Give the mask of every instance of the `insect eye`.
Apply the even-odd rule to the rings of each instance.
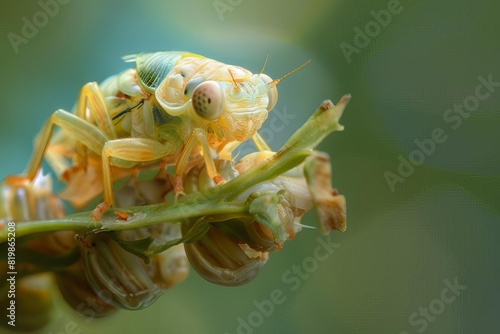
[[[191,79],[186,85],[184,92],[184,96],[185,94],[190,99],[196,87],[202,82],[203,82],[203,78],[194,78],[196,79]]]
[[[275,85],[271,87],[269,87],[268,94],[269,101],[268,105],[267,110],[270,111],[274,108],[277,102],[278,98],[278,94],[276,86]],[[273,81],[269,76],[265,74],[261,74],[260,76],[262,79],[264,83],[268,84]]]
[[[205,81],[197,86],[193,92],[192,97],[192,101],[193,107],[197,115],[204,119],[209,120],[214,120],[218,118],[222,112],[224,103],[224,94],[221,87],[217,82],[213,81]]]

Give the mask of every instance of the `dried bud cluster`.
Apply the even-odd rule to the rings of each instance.
[[[71,250],[73,243],[73,233],[68,231],[62,231],[40,236],[42,237],[31,240],[14,239],[15,257],[15,264],[4,261],[0,262],[0,280],[3,288],[8,288],[7,272],[18,272],[15,283],[16,318],[24,320],[17,322],[15,327],[8,327],[22,331],[31,331],[42,327],[49,323],[54,303],[52,291],[52,280],[43,265],[38,263],[39,259],[45,256],[63,254]],[[0,228],[6,229],[8,225],[15,222],[16,226],[24,221],[59,218],[64,216],[64,210],[60,201],[52,192],[52,186],[50,177],[39,173],[33,183],[27,182],[22,182],[14,186],[0,185]],[[11,300],[8,293],[2,293],[0,297],[0,308],[5,311],[10,305]],[[1,321],[2,326],[8,325],[6,321]]]

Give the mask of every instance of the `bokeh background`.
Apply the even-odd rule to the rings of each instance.
[[[270,145],[276,150],[325,98],[336,101],[346,92],[354,96],[342,119],[346,131],[329,136],[319,148],[332,156],[334,185],[347,197],[348,230],[331,236],[338,247],[305,278],[300,280],[300,287],[293,291],[281,276],[313,255],[320,232],[306,229],[271,258],[258,277],[246,286],[231,288],[215,286],[203,280],[194,272],[147,310],[135,312],[123,311],[107,319],[88,321],[60,303],[53,323],[41,333],[67,333],[67,323],[75,322],[80,333],[238,333],[238,318],[247,319],[256,309],[254,302],[268,299],[274,288],[282,290],[286,299],[252,332],[256,333],[497,333],[499,312],[500,160],[499,154],[500,86],[454,128],[442,118],[450,107],[472,101],[481,76],[500,82],[498,5],[494,1],[442,0],[402,0],[390,22],[347,58],[340,45],[356,46],[356,29],[374,28],[372,11],[378,12],[394,5],[394,0],[328,0],[322,1],[274,0],[96,1],[66,1],[39,31],[16,51],[7,35],[11,32],[21,35],[24,16],[30,20],[41,8],[37,0],[20,2],[2,1],[0,16],[0,177],[22,171],[32,150],[32,140],[44,121],[57,108],[71,108],[83,83],[102,80],[127,68],[120,56],[137,52],[159,50],[187,50],[258,72],[268,54],[266,73],[277,78],[310,58],[313,63],[280,83],[277,110],[291,115],[281,132],[271,128]],[[397,173],[400,156],[406,159],[418,148],[414,141],[429,139],[435,128],[442,128],[446,137],[405,180],[390,187],[383,173]],[[446,280],[468,287],[450,304],[441,302]],[[310,212],[302,222],[315,226],[316,215]],[[420,313],[431,306],[429,317]]]

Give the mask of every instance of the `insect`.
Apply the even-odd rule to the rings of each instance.
[[[83,206],[91,199],[103,191],[105,200],[92,211],[92,219],[99,221],[101,213],[114,204],[112,182],[124,176],[136,174],[143,167],[155,165],[164,168],[169,165],[175,165],[174,190],[175,195],[183,194],[183,175],[186,165],[195,157],[203,159],[211,179],[218,184],[225,181],[214,165],[213,154],[219,153],[224,149],[229,152],[240,143],[252,138],[260,149],[268,149],[267,145],[257,132],[277,102],[278,95],[276,86],[283,78],[305,66],[307,62],[275,81],[262,72],[255,74],[239,66],[228,65],[196,54],[185,52],[155,52],[137,54],[123,58],[129,62],[135,62],[135,67],[107,79],[99,86],[96,82],[87,83],[82,87],[73,113],[60,109],[54,112],[43,126],[35,143],[33,155],[23,175],[12,175],[6,178],[5,182],[12,184],[28,179],[33,180],[44,156],[57,175],[70,184],[63,195],[77,206]],[[63,130],[53,135],[54,125],[58,126]]]

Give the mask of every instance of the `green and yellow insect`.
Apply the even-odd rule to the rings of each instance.
[[[44,156],[57,175],[69,183],[66,198],[78,206],[83,206],[91,199],[103,191],[105,200],[92,212],[92,218],[100,221],[100,214],[114,204],[112,185],[115,180],[126,175],[132,175],[145,166],[158,165],[162,168],[175,164],[174,194],[183,194],[182,181],[187,164],[196,157],[204,160],[210,177],[217,183],[225,182],[214,165],[213,155],[225,150],[229,152],[240,143],[252,138],[261,150],[269,148],[257,132],[275,105],[278,97],[276,85],[282,78],[274,80],[264,73],[254,74],[239,66],[228,65],[199,55],[186,52],[155,52],[126,56],[124,60],[137,63],[135,67],[105,80],[100,86],[94,82],[85,84],[81,90],[73,113],[60,109],[54,112],[44,125],[36,141],[33,155],[23,175],[11,175],[4,181],[11,184],[34,179]],[[53,135],[53,129],[56,124],[63,130]]]

